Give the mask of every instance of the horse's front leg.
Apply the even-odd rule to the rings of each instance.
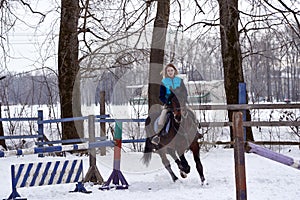
[[[166,154],[160,152],[159,154],[161,158],[162,162],[167,170],[171,176],[173,181],[176,182],[174,181],[178,180],[178,177],[176,176],[171,168],[171,167],[170,163],[166,156]]]

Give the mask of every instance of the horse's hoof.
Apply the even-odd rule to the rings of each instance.
[[[201,185],[201,187],[205,188],[209,186],[209,183],[205,182],[202,182]]]
[[[180,174],[182,178],[186,178],[187,176],[187,175],[184,171],[180,170]]]
[[[178,177],[174,177],[173,180],[173,182],[176,182],[178,179]]]
[[[201,180],[201,186],[204,187],[209,185],[209,183],[204,179],[205,180]]]

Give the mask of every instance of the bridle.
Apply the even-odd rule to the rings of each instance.
[[[188,115],[188,111],[187,113],[186,108],[185,106],[180,106],[180,102],[178,100],[174,95],[173,98],[171,100],[172,110],[174,117],[175,122],[178,124],[180,124],[181,123],[183,118],[186,119]],[[182,112],[183,111],[185,112]]]

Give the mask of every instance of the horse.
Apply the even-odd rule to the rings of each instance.
[[[144,152],[142,160],[145,165],[149,165],[152,156],[152,152],[158,153],[160,157],[163,164],[171,176],[171,177],[174,182],[179,179],[174,173],[171,167],[170,162],[167,157],[167,153],[174,159],[180,171],[181,178],[186,178],[188,173],[190,172],[190,167],[184,155],[187,150],[192,150],[193,156],[196,166],[197,171],[200,177],[201,184],[204,185],[205,178],[203,172],[203,167],[200,158],[200,147],[197,139],[204,137],[198,133],[199,124],[196,119],[194,112],[186,107],[181,108],[180,103],[175,95],[171,100],[171,105],[169,113],[170,127],[167,134],[160,136],[160,141],[158,145],[153,144],[151,141],[156,134],[154,130],[154,125],[155,121],[160,114],[160,112],[156,112],[150,113],[146,120],[145,127],[146,134],[147,138],[146,137]],[[179,158],[176,156],[179,155]]]

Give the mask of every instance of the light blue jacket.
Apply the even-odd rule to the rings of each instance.
[[[172,91],[170,90],[174,90],[173,91],[177,89],[183,89],[183,94],[185,97],[183,98],[186,98],[187,94],[186,88],[184,84],[182,79],[176,76],[173,78],[168,78],[170,77],[163,78],[161,83],[160,90],[160,95],[159,97],[162,103],[165,104],[170,104],[169,99],[168,99],[170,96]]]

